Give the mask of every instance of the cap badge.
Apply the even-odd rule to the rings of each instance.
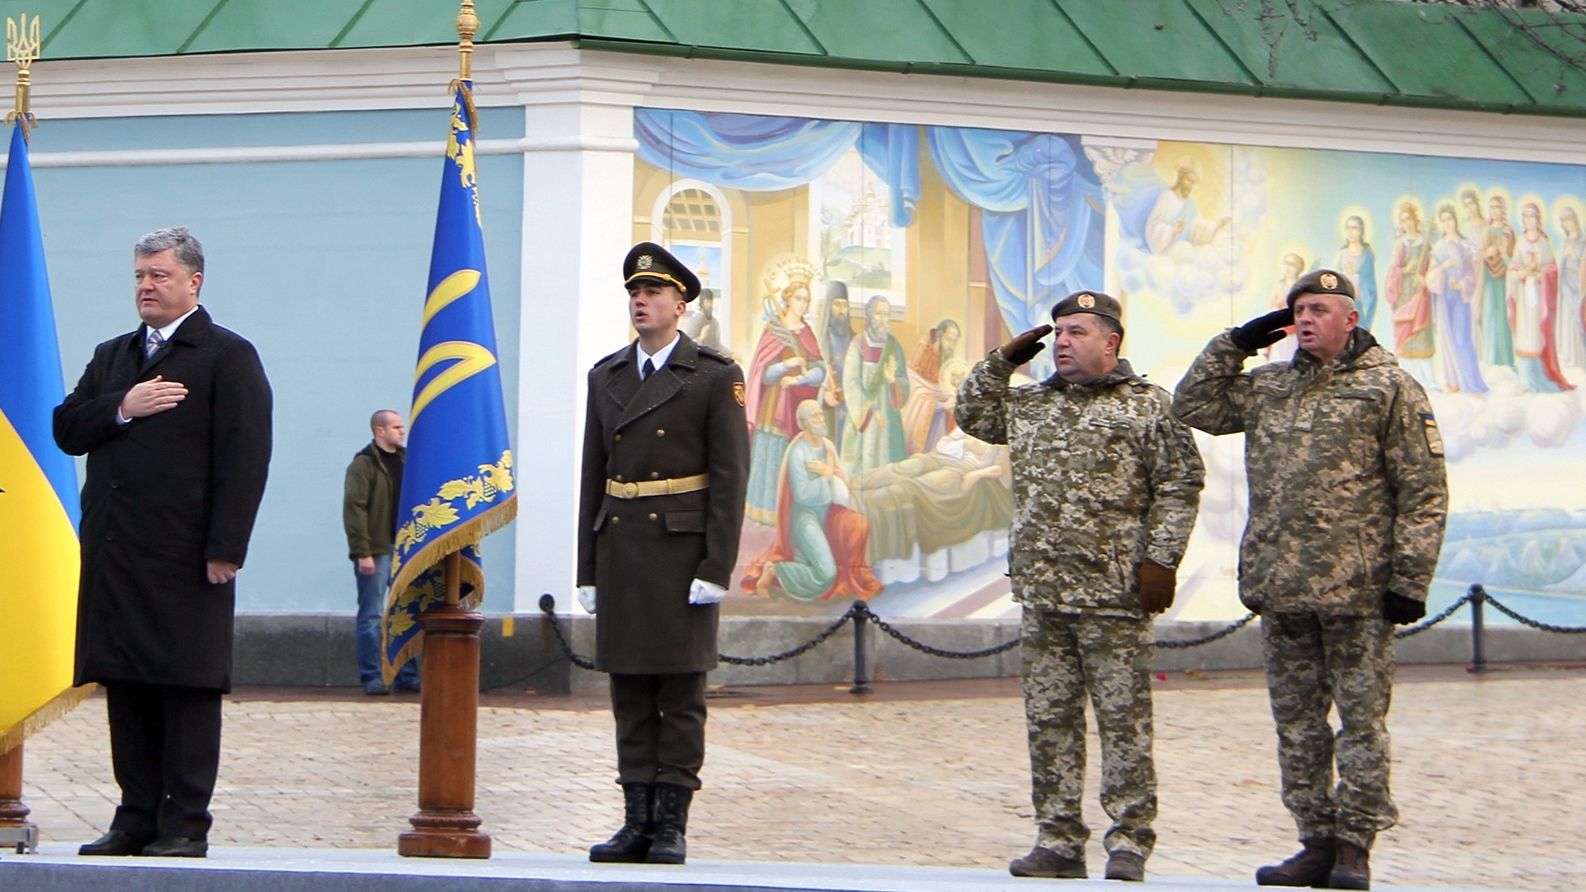
[[[652,255],[648,254],[643,254],[638,257],[636,263],[637,270],[648,270],[652,268],[654,264],[654,259]]]
[[[1090,309],[1095,307],[1096,301],[1093,295],[1087,293],[1078,296],[1077,301],[1078,306],[1085,309]]]
[[[1323,273],[1319,278],[1320,285],[1328,290],[1332,290],[1338,288],[1338,278],[1335,274],[1329,273]]]

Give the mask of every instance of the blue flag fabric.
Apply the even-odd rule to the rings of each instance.
[[[418,616],[446,603],[442,558],[460,551],[462,607],[474,608],[483,600],[484,584],[478,546],[482,537],[510,522],[516,514],[516,494],[485,261],[474,154],[475,120],[470,81],[454,82],[454,96],[415,378],[391,572],[391,589],[384,621],[383,674],[389,683],[400,666],[423,649]]]
[[[52,432],[52,411],[64,398],[61,362],[25,134],[20,120],[13,131],[0,216],[0,343],[6,344],[5,371],[0,377],[0,532],[0,652],[0,753],[6,752],[80,700],[88,689],[72,690],[79,555],[77,531],[80,509],[74,462],[56,446]]]

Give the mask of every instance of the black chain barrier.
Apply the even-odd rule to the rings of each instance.
[[[790,650],[758,657],[744,657],[718,654],[720,660],[731,665],[764,666],[798,657],[825,643],[850,622],[854,622],[856,638],[856,663],[862,666],[864,646],[861,633],[863,623],[871,623],[899,643],[928,655],[950,659],[977,659],[1006,653],[1020,644],[1018,637],[990,647],[969,651],[952,651],[930,645],[909,636],[871,611],[864,601],[856,601],[839,617],[814,637]],[[1481,584],[1473,584],[1467,592],[1435,616],[1394,633],[1395,639],[1403,639],[1423,632],[1445,621],[1466,604],[1473,605],[1473,664],[1479,667],[1486,663],[1482,654],[1482,604],[1487,603],[1517,622],[1542,631],[1566,634],[1586,634],[1586,626],[1564,626],[1546,623],[1523,616],[1486,593]],[[539,607],[549,623],[564,654],[575,666],[590,670],[594,668],[593,662],[573,651],[555,614],[555,598],[545,593],[539,600]],[[1164,649],[1183,649],[1205,645],[1231,635],[1255,620],[1257,615],[1252,612],[1225,627],[1197,638],[1174,640],[1155,640],[1155,646]],[[860,678],[856,683],[856,690],[864,683]]]

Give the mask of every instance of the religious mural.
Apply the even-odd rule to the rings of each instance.
[[[1448,451],[1452,515],[1430,607],[1435,611],[1477,581],[1526,614],[1560,622],[1586,622],[1586,477],[1575,470],[1586,455],[1586,235],[1586,167],[1102,138],[1069,135],[640,109],[636,114],[635,238],[665,243],[695,268],[708,289],[683,320],[687,333],[734,356],[744,368],[753,457],[738,579],[724,607],[730,614],[833,614],[862,598],[881,616],[953,619],[1016,616],[1004,574],[1012,501],[1007,449],[965,436],[952,419],[956,390],[971,364],[1014,334],[1041,323],[1056,300],[1079,288],[1106,289],[1126,307],[1124,357],[1168,390],[1214,333],[1281,304],[1290,284],[1310,268],[1330,265],[1356,282],[1362,322],[1430,392]],[[1240,617],[1234,578],[1246,499],[1240,438],[1199,438],[1209,476],[1171,619]],[[1288,362],[1295,348],[1286,338],[1250,362]],[[1037,381],[1053,372],[1044,353],[1026,371]]]

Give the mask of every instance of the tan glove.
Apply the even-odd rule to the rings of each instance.
[[[999,349],[1000,354],[1008,361],[1016,366],[1024,365],[1046,348],[1039,340],[1052,332],[1052,326],[1044,324],[1027,331],[1015,337]]]
[[[1138,568],[1138,584],[1141,608],[1148,613],[1155,614],[1162,613],[1172,605],[1176,589],[1176,571],[1146,558]]]

